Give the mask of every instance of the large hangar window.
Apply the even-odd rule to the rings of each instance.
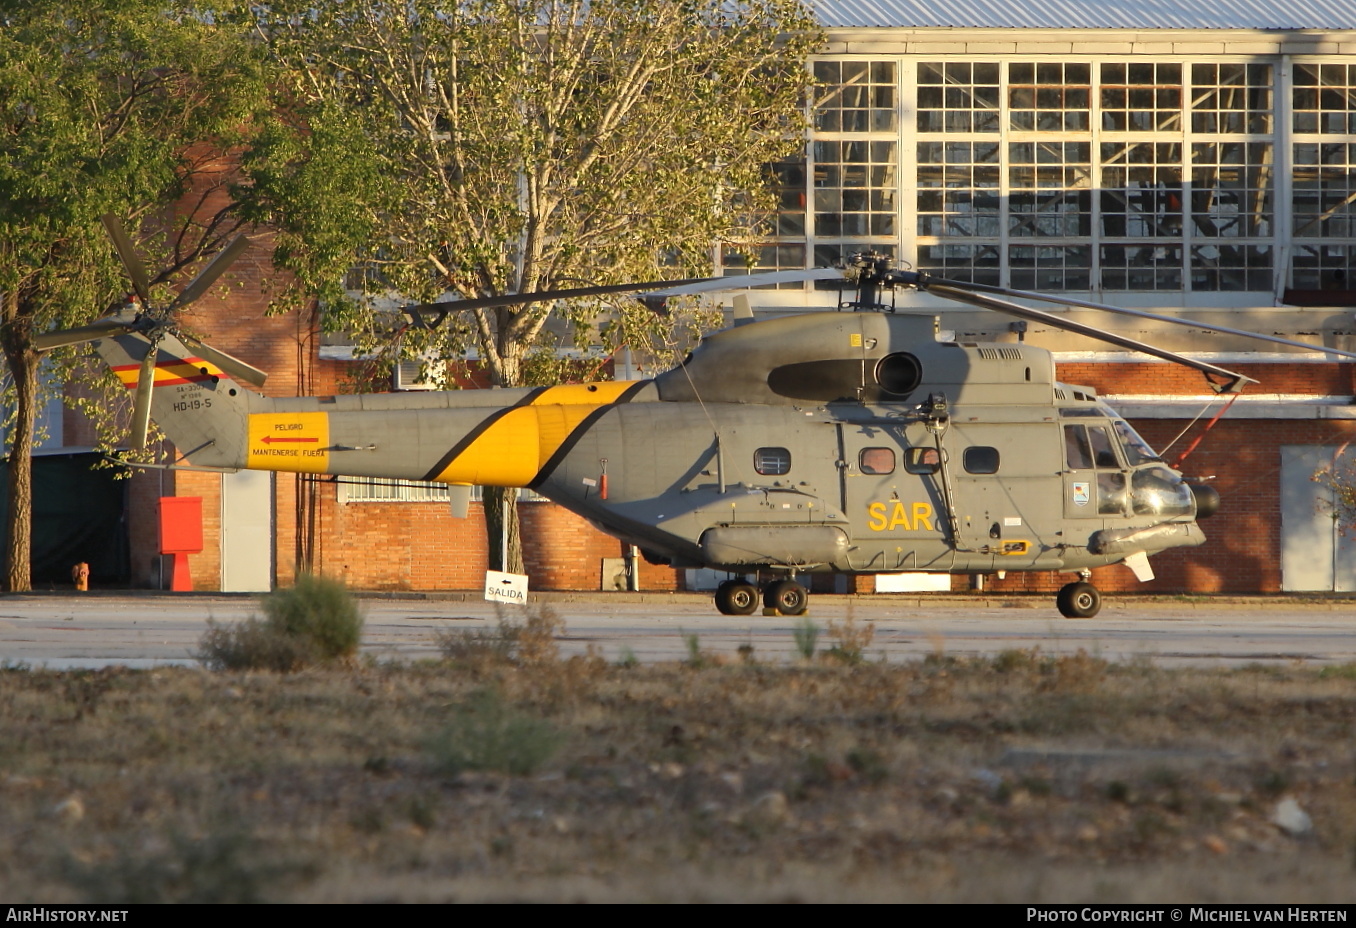
[[[986,59],[842,56],[814,61],[813,130],[802,157],[771,167],[780,201],[769,242],[723,256],[727,273],[825,265],[846,254],[867,248],[912,261],[920,270],[956,279],[1033,289],[1150,293],[1179,291],[1273,293],[1279,288],[1356,290],[1356,63],[1295,55],[1287,79],[1278,56],[1099,56],[1091,46],[1081,60],[1055,61],[996,55]]]

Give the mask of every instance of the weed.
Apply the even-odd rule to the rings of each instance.
[[[262,622],[254,617],[233,625],[220,625],[210,620],[194,657],[212,670],[263,670],[289,673],[315,663],[350,658],[355,654],[360,642],[363,620],[356,602],[339,581],[302,574],[293,588],[275,591],[262,599],[266,618]]]
[[[1103,659],[1089,655],[1085,650],[1080,648],[1075,654],[1058,657],[1049,662],[1048,667],[1042,667],[1042,671],[1048,675],[1043,688],[1057,690],[1063,692],[1076,692],[1085,693],[1094,690],[1105,678],[1109,664]]]
[[[457,707],[449,724],[428,741],[428,748],[437,769],[453,776],[466,770],[503,772],[513,775],[526,775],[534,772],[553,756],[565,740],[563,733],[549,722],[520,713],[505,704],[501,696],[492,689],[475,692],[463,705]]]
[[[755,658],[755,649],[752,642],[744,642],[739,645],[737,652],[739,655],[741,662],[747,665],[756,663]]]
[[[705,660],[700,648],[700,643],[699,636],[695,633],[687,633],[680,630],[688,655],[686,663],[691,667],[696,668],[700,668],[705,665]]]
[[[801,789],[795,790],[796,794],[803,799],[804,789],[812,787],[826,787],[832,784],[832,779],[829,760],[821,754],[812,752],[805,756],[803,763],[803,771],[798,785]]]
[[[889,768],[883,757],[874,749],[867,747],[857,747],[848,752],[845,759],[850,768],[869,783],[878,784],[886,780],[889,774]]]
[[[91,901],[103,903],[255,903],[267,901],[269,886],[294,876],[298,868],[279,865],[265,859],[264,850],[254,838],[239,831],[226,830],[195,840],[176,833],[169,836],[166,848],[152,852],[123,840],[106,862],[83,863],[69,857],[63,867],[65,879]]]
[[[1025,650],[1017,649],[1006,649],[1000,652],[992,659],[991,664],[994,670],[1001,674],[1010,674],[1018,672],[1028,672],[1037,666],[1039,654],[1039,647]]]
[[[559,658],[559,650],[556,639],[565,629],[565,622],[551,606],[546,604],[537,604],[528,611],[526,620],[518,634],[516,656],[519,663],[527,668],[556,662]]]
[[[802,617],[793,628],[793,637],[797,653],[806,661],[813,660],[816,650],[820,629],[811,619]]]
[[[1106,784],[1106,798],[1110,799],[1114,802],[1124,803],[1124,805],[1130,805],[1130,785],[1123,780],[1112,780],[1111,783]]]
[[[460,663],[476,663],[485,662],[493,664],[508,663],[513,659],[520,628],[501,619],[496,629],[462,629],[442,631],[436,637],[437,645],[445,660]]]
[[[1177,790],[1182,786],[1182,775],[1177,770],[1163,766],[1154,766],[1146,772],[1145,778],[1149,784],[1160,789]]]
[[[314,662],[318,655],[314,647],[309,641],[285,635],[268,624],[253,617],[232,625],[220,625],[209,618],[207,630],[199,641],[199,649],[193,656],[211,670],[260,670],[286,673],[299,670]]]
[[[1027,791],[1030,795],[1040,797],[1047,797],[1051,795],[1053,791],[1053,785],[1050,780],[1039,776],[1024,776],[1019,779],[1019,786]]]
[[[525,612],[526,618],[521,624],[508,619],[500,608],[497,628],[447,631],[438,635],[437,644],[445,659],[460,663],[516,664],[527,667],[538,667],[559,661],[559,650],[555,638],[565,627],[564,619],[548,604],[537,604]]]
[[[1258,791],[1267,796],[1278,797],[1287,792],[1291,785],[1291,778],[1282,770],[1270,770],[1257,777],[1255,784]]]
[[[828,622],[828,631],[834,642],[827,655],[851,666],[861,663],[865,651],[874,639],[875,626],[872,621],[859,625],[856,621],[854,612],[850,607],[842,625],[832,621]]]
[[[437,804],[436,797],[430,796],[416,796],[410,800],[408,807],[408,814],[410,822],[421,829],[428,830],[435,826],[437,822],[436,812]]]
[[[1356,662],[1349,662],[1344,664],[1332,665],[1324,667],[1320,670],[1318,675],[1320,679],[1356,680]]]
[[[628,646],[624,645],[621,649],[617,665],[624,668],[634,668],[639,665],[639,661],[633,650]]]
[[[317,575],[301,574],[292,588],[277,590],[264,598],[263,607],[269,624],[283,634],[311,642],[322,659],[328,660],[350,657],[356,653],[361,639],[363,619],[356,601],[339,581]]]

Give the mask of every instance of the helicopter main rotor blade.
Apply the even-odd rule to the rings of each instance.
[[[928,291],[951,300],[967,303],[1026,320],[1040,322],[1062,330],[1087,336],[1107,343],[1193,368],[1205,374],[1226,378],[1231,382],[1221,386],[1211,381],[1211,385],[1219,392],[1236,392],[1240,384],[1258,382],[1247,376],[1097,328],[968,290],[944,285],[928,284]]]
[[[88,325],[74,328],[44,333],[35,337],[33,342],[35,350],[42,351],[83,343],[127,331],[131,328],[128,320],[113,316],[109,316]]]
[[[259,387],[263,386],[267,379],[267,373],[225,352],[215,348],[196,338],[177,332],[179,338],[197,352],[200,358],[213,364],[235,379]]]
[[[844,270],[833,268],[813,268],[773,272],[705,278],[701,280],[647,293],[642,298],[647,300],[710,292],[741,290],[774,284],[845,278]]]
[[[842,271],[830,267],[756,274],[664,280],[543,291],[526,294],[516,294],[409,305],[401,310],[412,317],[424,315],[444,316],[449,312],[497,307],[619,293],[643,293],[642,300],[647,302],[672,296],[727,290],[739,290],[773,284],[844,277]]]
[[[167,312],[172,312],[195,301],[202,296],[229,267],[250,244],[250,240],[242,234],[235,238],[212,259],[179,294],[168,308]]]
[[[101,219],[130,278],[135,292],[144,306],[150,306],[149,282],[145,269],[135,252],[134,246],[119,218],[111,212],[103,214]]]
[[[1140,310],[1125,308],[1073,298],[934,277],[920,274],[918,284],[921,289],[931,290],[934,284],[950,287],[1068,306],[1102,311],[1114,314],[1194,328],[1217,333],[1236,336],[1349,358],[1356,359],[1356,353],[1303,342],[1278,336],[1265,334],[1209,323]]]
[[[691,278],[674,280],[644,282],[542,291],[525,294],[509,294],[498,296],[419,304],[402,307],[401,311],[409,315],[440,314],[456,311],[492,308],[506,306],[618,293],[636,292],[706,281],[712,278]]]
[[[155,371],[158,354],[158,341],[152,341],[140,367],[138,383],[135,394],[129,441],[131,448],[136,451],[145,451],[147,444],[149,429],[150,413]]]

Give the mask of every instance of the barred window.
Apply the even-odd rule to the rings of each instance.
[[[389,502],[412,503],[448,503],[448,486],[442,483],[373,477],[358,477],[340,476],[336,480],[340,490],[339,495],[340,503],[385,503]],[[545,502],[546,498],[529,489],[519,489],[518,498],[520,502]],[[471,501],[483,502],[483,487],[472,486]]]

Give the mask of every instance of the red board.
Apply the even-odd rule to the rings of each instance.
[[[198,553],[203,550],[202,497],[161,497],[159,501],[159,524],[160,554]]]

